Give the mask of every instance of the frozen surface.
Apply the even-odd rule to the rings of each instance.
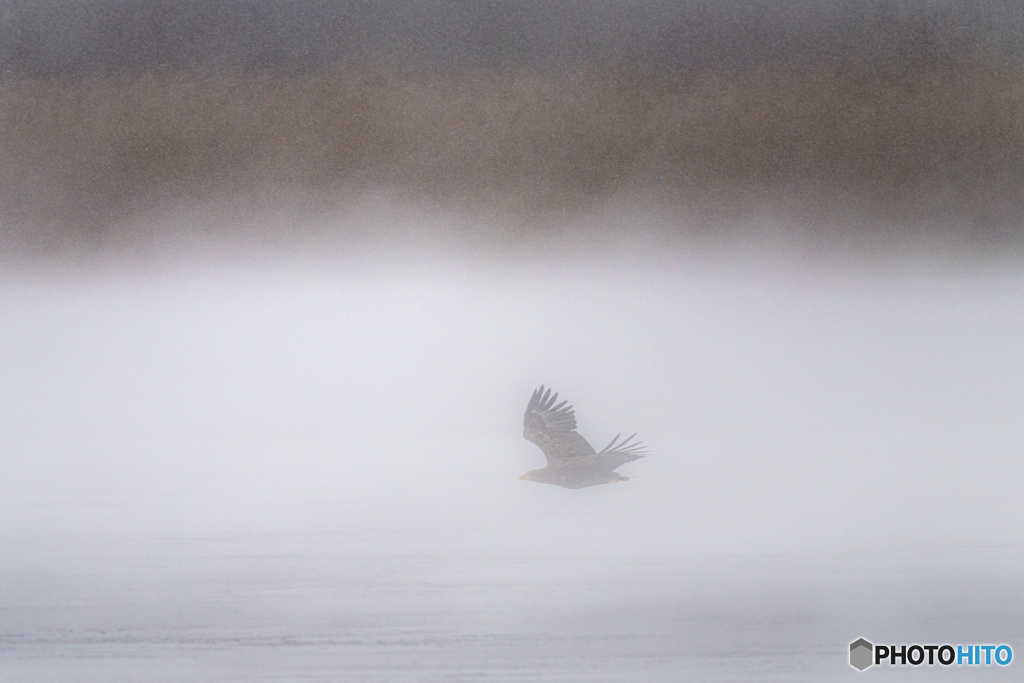
[[[614,546],[538,551],[519,527],[380,528],[318,533],[108,537],[68,552],[80,539],[70,540],[44,564],[7,571],[3,639],[5,681],[340,680],[836,680],[848,675],[845,644],[865,633],[880,642],[1021,642],[1019,583],[1020,551],[985,549],[905,553],[894,557],[865,553],[730,556],[641,554]]]
[[[575,266],[480,259],[370,263],[347,261],[166,270],[163,274],[7,278],[0,287],[0,423],[3,456],[0,483],[0,679],[6,682],[523,680],[528,681],[828,681],[857,675],[846,663],[848,643],[863,635],[874,642],[1009,643],[1023,655],[1024,484],[1024,277],[1016,269],[966,266],[786,268],[681,256],[591,261]],[[521,438],[521,415],[531,391],[543,381],[576,405],[580,431],[599,448],[619,431],[639,431],[655,455],[624,467],[629,483],[575,491],[517,481],[518,474],[543,463],[539,450]],[[971,676],[1007,680],[1012,671],[974,669]],[[884,678],[922,674],[882,668],[869,673]]]

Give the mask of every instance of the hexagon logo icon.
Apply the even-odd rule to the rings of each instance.
[[[849,661],[850,665],[860,671],[864,670],[873,664],[873,644],[863,638],[862,637],[850,644],[850,657]]]

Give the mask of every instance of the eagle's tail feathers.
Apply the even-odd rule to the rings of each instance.
[[[646,447],[642,441],[633,442],[632,440],[636,437],[636,433],[619,442],[620,432],[599,454],[624,454],[642,456],[648,453]]]

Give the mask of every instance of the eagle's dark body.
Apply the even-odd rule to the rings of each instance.
[[[619,465],[634,461],[646,455],[642,442],[632,442],[634,435],[617,444],[619,435],[599,453],[576,430],[576,419],[572,406],[566,406],[567,400],[555,405],[558,395],[542,387],[532,394],[524,418],[524,437],[539,446],[548,461],[545,468],[529,471],[519,478],[576,489],[628,480],[628,478],[614,471]]]

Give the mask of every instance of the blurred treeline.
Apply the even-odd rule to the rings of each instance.
[[[438,15],[415,16],[416,3],[366,3],[323,3],[305,6],[305,21],[320,9],[320,30],[301,38],[272,32],[303,22],[283,13],[281,2],[216,3],[224,27],[235,26],[220,44],[209,35],[184,38],[203,4],[145,4],[107,1],[69,5],[63,16],[78,17],[88,38],[66,39],[55,55],[44,50],[48,38],[76,35],[72,26],[44,20],[27,5],[7,1],[2,27],[5,73],[0,82],[0,224],[7,232],[87,232],[180,203],[229,201],[256,208],[272,201],[329,205],[353,194],[384,191],[431,202],[490,206],[516,213],[573,209],[636,194],[709,214],[777,210],[797,219],[857,219],[914,225],[956,225],[968,230],[1018,232],[1024,212],[1024,70],[1004,29],[1013,16],[971,15],[968,25],[957,5],[930,4],[932,14],[916,15],[897,3],[840,4],[774,3],[789,11],[744,34],[749,21],[709,10],[687,14],[664,2],[640,3],[636,12],[581,12],[586,3],[438,3]],[[318,53],[309,46],[329,34],[331,24],[354,41]],[[118,6],[136,11],[128,25],[110,18]],[[703,53],[682,39],[688,32],[707,43]],[[537,25],[533,43],[510,40]],[[562,44],[551,35],[552,26],[568,31]],[[109,25],[122,25],[121,40],[111,33]],[[396,25],[380,27],[387,10]]]

